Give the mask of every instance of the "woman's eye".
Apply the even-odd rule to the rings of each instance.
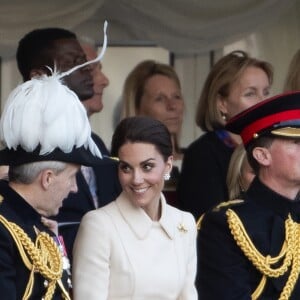
[[[158,96],[154,99],[158,102],[164,101],[164,97],[162,96]]]
[[[145,164],[144,166],[143,164],[143,169],[146,171],[150,171],[153,167],[153,165],[151,164]]]
[[[248,92],[244,95],[247,97],[251,97],[256,95],[255,92]]]
[[[178,94],[179,95],[175,95],[173,98],[177,100],[182,100],[182,96]]]
[[[130,171],[130,167],[127,165],[120,164],[119,166],[120,170],[124,172],[124,173],[128,173]]]

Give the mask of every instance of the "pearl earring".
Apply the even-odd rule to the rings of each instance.
[[[165,173],[164,176],[164,180],[167,181],[170,179],[170,174],[169,173]]]
[[[222,118],[224,121],[228,121],[227,120],[226,114],[222,113],[221,114]]]

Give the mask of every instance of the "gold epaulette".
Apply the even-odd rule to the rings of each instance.
[[[269,255],[264,256],[254,245],[238,215],[233,210],[229,209],[226,212],[228,225],[232,235],[238,246],[253,265],[262,274],[262,278],[258,286],[252,294],[252,299],[258,299],[263,291],[268,277],[275,278],[281,276],[290,270],[290,273],[287,281],[280,295],[279,300],[286,300],[290,299],[291,294],[298,279],[300,271],[300,253],[299,249],[300,231],[300,224],[293,221],[290,215],[288,217],[285,222],[285,233],[286,235],[280,252],[277,256],[273,257]],[[280,262],[281,266],[277,266]]]
[[[244,200],[240,199],[233,199],[235,200],[230,200],[223,202],[222,202],[213,208],[213,211],[219,211],[221,208],[231,206],[242,203],[244,203]]]
[[[237,204],[242,203],[245,201],[240,199],[234,199],[236,200],[231,200],[223,202],[222,202],[213,208],[212,211],[218,211],[221,209],[219,208],[230,206]],[[201,224],[203,219],[205,215],[205,213],[203,213],[198,219],[196,223],[198,232],[201,228]]]

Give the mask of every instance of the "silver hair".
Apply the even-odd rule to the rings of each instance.
[[[59,174],[61,172],[67,167],[67,163],[58,161],[39,161],[37,162],[29,163],[18,166],[11,166],[9,169],[9,180],[15,182],[26,184],[29,184],[33,182],[43,170],[48,169],[49,169],[53,170],[55,174]]]

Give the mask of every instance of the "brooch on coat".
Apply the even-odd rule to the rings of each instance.
[[[188,231],[188,230],[185,225],[185,224],[181,222],[181,223],[178,224],[177,229],[182,232],[185,233]]]

